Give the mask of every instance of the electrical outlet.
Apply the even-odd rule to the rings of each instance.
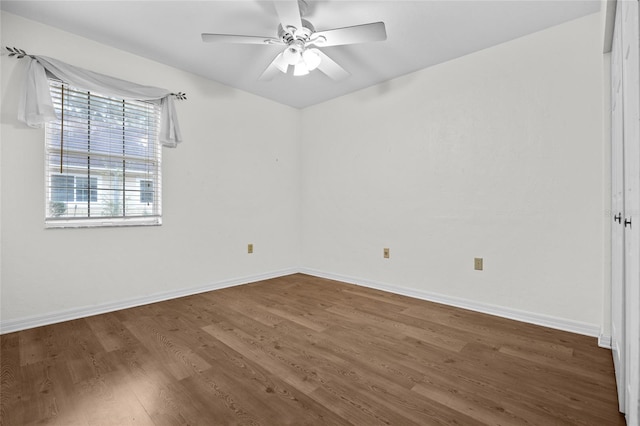
[[[388,259],[390,257],[390,253],[389,248],[384,248],[383,251],[383,257]]]
[[[483,258],[474,258],[474,269],[477,270],[483,270]]]
[[[247,252],[250,254],[254,253],[253,252],[253,244],[248,244]]]

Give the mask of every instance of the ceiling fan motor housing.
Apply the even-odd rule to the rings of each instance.
[[[301,19],[302,24],[302,28],[299,29],[291,26],[287,26],[287,29],[283,28],[281,24],[278,27],[278,36],[285,44],[289,45],[295,41],[299,40],[305,43],[310,39],[311,35],[315,32],[315,28],[310,22],[305,19]]]
[[[306,46],[315,30],[312,24],[308,21],[301,18],[302,28],[296,28],[292,26],[287,26],[285,30],[281,24],[278,28],[278,36],[287,46],[283,54],[287,63],[291,65],[296,65],[304,60],[303,54],[306,50]]]

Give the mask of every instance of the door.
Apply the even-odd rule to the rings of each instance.
[[[625,230],[624,241],[625,255],[624,259],[625,275],[624,279],[625,325],[625,359],[626,381],[625,410],[628,424],[637,425],[640,418],[639,408],[640,364],[640,198],[639,194],[640,188],[640,64],[639,19],[638,1],[620,1],[621,8],[622,46],[623,109],[624,171],[624,222]]]
[[[622,50],[620,1],[618,2],[611,54],[611,131],[612,189],[611,194],[612,198],[611,209],[612,216],[611,231],[612,244],[611,249],[611,305],[611,345],[616,378],[619,407],[621,413],[625,411],[626,382],[625,377],[625,339],[624,270],[624,261],[625,251],[623,218],[624,208],[623,116],[622,81]]]

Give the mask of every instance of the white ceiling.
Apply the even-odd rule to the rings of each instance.
[[[599,11],[601,0],[513,0],[431,1],[309,0],[309,10],[305,16],[318,31],[384,20],[388,37],[386,41],[354,45],[327,47],[322,50],[352,74],[343,81],[333,81],[317,70],[306,76],[295,77],[291,74],[278,74],[272,81],[258,81],[258,77],[281,50],[281,46],[202,43],[201,32],[277,37],[278,18],[272,1],[243,0],[223,1],[12,1],[2,0],[0,9],[154,60],[293,107],[302,108],[534,32]],[[43,50],[27,53],[47,55]]]

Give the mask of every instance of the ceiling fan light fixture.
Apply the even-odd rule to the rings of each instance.
[[[284,60],[290,65],[296,65],[302,61],[302,53],[300,47],[296,44],[292,44],[287,47],[283,53]]]
[[[295,65],[294,72],[294,76],[303,76],[309,74],[309,69],[305,63],[306,62],[302,61]]]
[[[315,70],[319,65],[321,61],[321,57],[318,49],[310,48],[305,50],[302,55],[304,62],[307,67],[309,71]]]

